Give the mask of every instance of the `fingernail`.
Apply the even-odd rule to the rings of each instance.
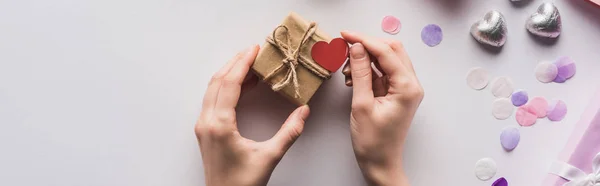
[[[353,35],[355,33],[353,32],[348,30],[344,30],[340,32],[342,33],[349,34],[349,35]]]
[[[345,83],[347,85],[345,86],[352,87],[353,85],[351,77],[346,77]]]
[[[255,45],[257,44],[253,45],[245,49],[242,53],[246,56],[250,55],[250,53],[251,55],[257,45]]]
[[[299,114],[301,118],[306,118],[308,115],[309,110],[308,105],[304,105],[302,106],[301,107],[299,113]]]
[[[354,59],[361,59],[365,57],[366,56],[366,52],[362,44],[358,43],[353,45],[352,46],[350,50],[351,57]]]
[[[351,74],[351,69],[349,63],[347,63],[344,67],[342,71],[342,73],[346,76],[350,76]]]

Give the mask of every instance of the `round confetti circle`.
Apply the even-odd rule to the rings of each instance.
[[[441,27],[437,25],[433,24],[429,24],[422,29],[421,36],[422,41],[427,45],[431,47],[438,46],[436,45],[440,44],[443,38],[443,35]]]
[[[382,30],[387,33],[392,34],[397,34],[400,30],[401,23],[399,19],[393,16],[385,16],[382,21]]]
[[[553,82],[556,78],[558,74],[558,68],[555,64],[547,62],[541,62],[536,66],[535,71],[535,75],[537,80],[543,83],[548,83]]]
[[[489,81],[489,77],[488,73],[485,69],[478,67],[477,67],[469,70],[469,71],[466,78],[468,86],[476,90],[480,90],[485,88],[488,85]]]
[[[547,116],[549,120],[554,121],[561,121],[566,115],[567,111],[567,107],[566,103],[560,100],[554,100],[548,104],[548,108],[547,110],[548,114]]]
[[[505,97],[503,98],[508,98],[512,94],[514,90],[512,81],[507,77],[499,77],[495,79],[494,79],[491,84],[491,90],[493,95],[500,98]]]
[[[529,98],[528,99],[528,94],[527,92],[523,90],[519,90],[519,91],[514,92],[511,97],[511,102],[512,100],[513,105],[518,107],[523,105],[527,103]]]
[[[532,107],[529,105],[526,105],[519,107],[516,113],[516,119],[518,123],[522,126],[531,126],[535,124],[537,120],[538,117],[537,116],[536,109]]]
[[[495,100],[492,105],[492,113],[495,118],[500,120],[504,120],[510,117],[512,114],[514,110],[514,107],[511,102],[510,99],[506,98],[499,98]]]
[[[557,67],[558,69],[558,73],[554,81],[555,82],[559,83],[563,83],[567,80],[574,76],[576,72],[576,66],[573,60],[572,60],[568,57],[561,57],[554,63]]]
[[[502,132],[500,136],[501,146],[502,144],[503,148],[507,150],[507,151],[511,151],[515,149],[519,143],[520,141],[520,133],[518,129],[514,127],[508,127],[510,128],[505,128]]]
[[[484,158],[477,161],[475,168],[475,174],[477,178],[483,181],[485,181],[489,180],[494,177],[497,171],[497,167],[496,163],[493,159],[489,158]]]
[[[529,102],[529,106],[536,110],[536,113],[538,118],[542,118],[547,116],[548,103],[546,99],[542,97],[535,97]]]

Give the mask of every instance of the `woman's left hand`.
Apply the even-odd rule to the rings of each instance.
[[[258,142],[242,137],[238,131],[235,108],[238,102],[241,92],[249,85],[256,84],[257,79],[254,75],[247,76],[260,47],[254,46],[243,52],[238,53],[231,61],[212,77],[204,97],[201,113],[195,128],[195,132],[200,146],[204,166],[206,186],[266,186],[274,169],[287,151],[303,131],[304,121],[309,116],[309,106],[301,106],[292,113],[272,139],[262,142]]]

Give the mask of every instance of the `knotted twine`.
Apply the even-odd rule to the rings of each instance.
[[[280,25],[273,31],[272,36],[266,39],[268,43],[269,43],[279,50],[284,56],[284,58],[281,65],[280,65],[264,77],[265,80],[270,78],[281,71],[286,66],[287,70],[285,78],[279,82],[272,85],[272,90],[278,91],[292,83],[295,93],[294,98],[300,98],[300,88],[296,69],[299,63],[300,64],[314,74],[323,79],[329,79],[331,76],[330,72],[312,60],[300,55],[300,51],[302,47],[312,36],[316,30],[316,23],[311,22],[302,37],[302,39],[296,48],[292,50],[291,37],[288,27],[284,25]],[[282,43],[277,36],[277,32],[280,28],[285,30],[286,43]]]

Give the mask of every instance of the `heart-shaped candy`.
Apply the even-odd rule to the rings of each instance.
[[[349,45],[344,39],[340,38],[335,38],[328,43],[324,41],[320,41],[316,43],[312,46],[311,53],[313,59],[321,66],[331,72],[337,71],[344,63],[347,59],[349,54]]]
[[[529,32],[535,35],[542,37],[551,38],[555,38],[560,35],[562,26],[560,13],[554,4],[548,2],[544,3],[538,7],[537,12],[532,15],[526,22],[526,27]]]
[[[479,42],[483,44],[495,47],[500,47],[504,45],[506,41],[507,35],[507,29],[506,22],[504,16],[500,12],[496,11],[491,11],[486,13],[483,19],[473,24],[470,31],[472,36]]]

